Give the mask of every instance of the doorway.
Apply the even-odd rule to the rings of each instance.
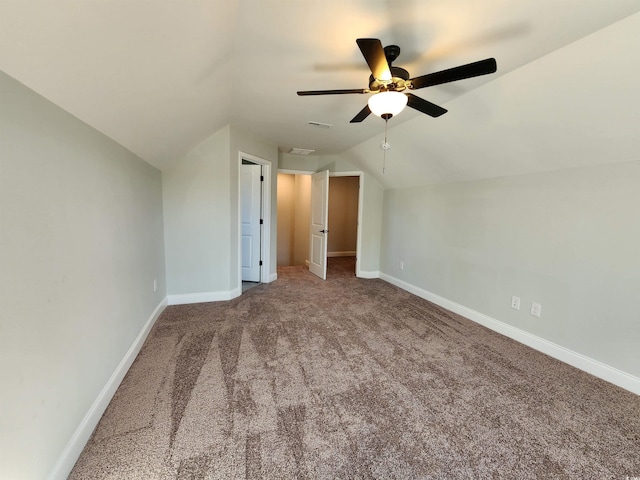
[[[359,277],[359,256],[361,241],[362,195],[361,180],[362,172],[330,172],[328,181],[329,199],[328,230],[327,241],[328,273],[334,268],[341,268],[346,263],[354,266],[350,271]],[[309,265],[310,249],[311,172],[280,170],[278,174],[278,194],[277,198],[278,224],[278,267]]]
[[[269,247],[271,215],[270,206],[270,171],[271,163],[260,158],[240,152],[239,157],[239,195],[238,212],[239,224],[238,267],[239,288],[241,293],[261,283],[270,281],[269,268],[270,247]]]

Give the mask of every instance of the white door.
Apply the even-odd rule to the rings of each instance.
[[[312,175],[311,190],[310,241],[310,254],[309,270],[316,275],[323,279],[326,279],[327,263],[328,203],[329,171],[324,171]]]
[[[261,229],[260,218],[261,220],[261,166],[253,164],[241,164],[241,251],[242,261],[241,265],[242,277],[242,281],[260,282],[260,251]]]

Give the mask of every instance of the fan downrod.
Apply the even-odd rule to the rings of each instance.
[[[389,45],[384,47],[384,50],[385,56],[390,67],[394,60],[397,59],[400,54],[401,50],[399,46],[395,45]]]

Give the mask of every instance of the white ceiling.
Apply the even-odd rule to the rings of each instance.
[[[331,0],[315,1],[293,0],[0,0],[0,69],[161,169],[171,164],[213,132],[230,122],[277,144],[283,152],[292,147],[315,149],[317,154],[337,154],[381,135],[383,121],[372,116],[359,125],[348,122],[366,103],[366,95],[297,97],[296,90],[367,88],[369,72],[354,40],[359,37],[379,37],[384,45],[397,43],[403,51],[395,63],[416,76],[495,56],[499,71],[495,74],[420,90],[414,93],[451,110],[436,120],[409,109],[392,119],[395,142],[423,149],[431,145],[433,160],[419,171],[436,182],[487,176],[473,167],[455,164],[466,155],[460,149],[463,138],[474,142],[472,149],[495,148],[481,141],[486,129],[496,125],[509,132],[496,109],[519,102],[542,80],[553,89],[554,71],[539,69],[563,67],[541,58],[622,19],[640,11],[639,0]],[[535,96],[527,103],[525,124],[542,125],[553,120],[553,105]],[[493,163],[492,176],[547,169],[543,162],[536,167]],[[382,182],[388,186],[407,186],[417,182],[408,165],[404,175],[394,173]],[[439,138],[459,138],[461,142],[437,144],[422,133],[436,130]],[[330,130],[308,126],[308,120],[335,125]],[[637,63],[638,50],[625,52]],[[527,65],[537,60],[538,69]],[[574,88],[564,80],[564,89]],[[458,119],[464,111],[467,121]]]

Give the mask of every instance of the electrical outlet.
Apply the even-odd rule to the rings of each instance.
[[[403,270],[404,270],[404,263],[402,260],[400,263],[400,269]]]
[[[158,279],[154,278],[153,285],[153,291],[156,292],[157,288],[157,280]]]
[[[532,301],[531,307],[530,314],[534,316],[539,317],[541,316],[541,304],[533,302]]]
[[[513,296],[512,295],[511,303],[511,307],[514,309],[519,310],[520,308],[521,301],[519,297]]]

